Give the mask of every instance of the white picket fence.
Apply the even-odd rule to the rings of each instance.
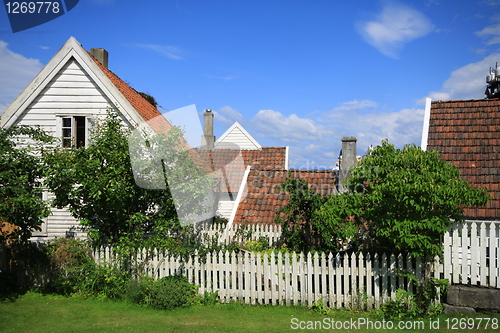
[[[186,276],[191,283],[200,286],[199,293],[218,291],[219,300],[224,303],[232,300],[249,304],[296,305],[310,305],[321,299],[325,306],[340,308],[361,309],[376,309],[383,303],[395,298],[395,293],[398,288],[409,290],[413,288],[409,280],[397,274],[398,269],[408,271],[421,278],[423,272],[420,257],[416,259],[383,255],[366,256],[362,254],[344,255],[320,254],[272,253],[228,252],[210,253],[204,257],[196,256],[186,261],[181,258],[143,249],[137,253],[137,263],[142,263],[143,272],[157,279],[167,276],[180,274]],[[113,262],[114,255],[110,248],[103,248],[94,253],[96,262],[104,264]],[[439,278],[439,268],[434,270],[434,276]]]
[[[260,237],[267,237],[269,246],[271,246],[278,241],[281,235],[281,226],[277,224],[258,224],[234,225],[227,230],[224,225],[218,224],[211,224],[207,225],[201,224],[196,226],[196,231],[202,238],[204,237],[209,239],[216,237],[221,241],[227,241],[225,242],[235,241],[239,243],[242,243],[249,240],[256,241],[260,239]]]
[[[328,307],[360,309],[377,309],[383,303],[395,298],[396,289],[413,290],[411,282],[397,273],[401,270],[410,272],[420,278],[425,272],[420,258],[407,258],[403,256],[371,255],[356,254],[348,255],[317,254],[273,253],[252,253],[248,251],[211,253],[205,256],[196,255],[188,260],[151,250],[139,250],[135,262],[143,268],[143,272],[157,279],[174,274],[181,274],[200,287],[200,293],[217,291],[221,302],[233,300],[250,304],[311,305],[321,299]],[[500,275],[498,258],[500,222],[482,222],[468,221],[463,224],[453,226],[449,232],[444,235],[444,253],[440,261],[437,257],[431,275],[437,278],[447,278],[452,283],[478,284],[483,286],[500,287]],[[115,257],[111,248],[102,248],[94,252],[95,262],[103,264],[114,264]],[[262,235],[274,240],[279,238],[278,231],[252,226],[254,230],[250,238],[256,240]],[[235,231],[234,234],[226,233],[227,240],[237,240],[242,234]],[[214,235],[220,235],[221,230],[214,228],[203,231]]]
[[[500,221],[492,221],[488,222],[480,221],[467,221],[462,224],[455,224],[443,238],[444,250],[443,257],[444,277],[450,280],[450,283],[458,284],[456,283],[469,284],[500,288],[500,264],[499,260],[500,242]]]

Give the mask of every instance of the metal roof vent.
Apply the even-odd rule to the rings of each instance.
[[[500,68],[498,67],[498,63],[496,63],[496,67],[494,68],[490,68],[489,74],[486,77],[486,82],[487,84],[485,92],[486,98],[500,98]]]

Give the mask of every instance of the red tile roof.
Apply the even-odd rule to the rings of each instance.
[[[104,66],[94,57],[89,53],[90,56],[104,73],[133,107],[144,120],[145,121],[149,121],[150,126],[157,131],[168,131],[172,126],[162,115],[160,111],[143,97],[134,89],[131,87],[110,70]]]
[[[230,192],[234,193],[238,192],[246,168],[250,165],[253,170],[284,170],[286,163],[286,147],[262,147],[262,149],[256,150],[242,150],[224,149],[204,150],[196,150],[206,164],[213,163],[213,167],[216,171],[216,177],[223,180],[222,187],[222,192]]]
[[[281,189],[280,186],[286,179],[288,172],[287,170],[252,170],[249,175],[246,188],[245,194],[238,207],[235,218],[233,223],[238,224],[256,223],[267,224],[273,223],[278,210],[286,205],[289,199],[289,194]],[[329,195],[335,193],[336,179],[337,177],[335,172],[330,170],[290,170],[294,178],[307,180],[309,188],[323,195]]]
[[[439,151],[444,160],[454,163],[460,171],[463,178],[469,181],[472,186],[486,188],[492,196],[492,199],[485,208],[473,209],[466,209],[465,214],[469,219],[500,220],[500,99],[486,99],[484,100],[450,101],[438,101],[432,102],[431,109],[428,140],[428,149]]]

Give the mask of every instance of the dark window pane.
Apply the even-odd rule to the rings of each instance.
[[[62,118],[63,123],[62,126],[65,127],[71,127],[71,118]]]
[[[78,148],[83,147],[85,146],[86,128],[86,121],[85,117],[75,117],[76,125],[76,147]]]
[[[63,138],[70,138],[72,137],[72,133],[71,129],[64,129],[63,128],[62,133]]]

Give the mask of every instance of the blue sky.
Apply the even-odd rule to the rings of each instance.
[[[386,138],[399,147],[410,142],[420,145],[425,97],[435,100],[484,99],[485,78],[490,67],[500,60],[500,0],[461,1],[435,0],[411,1],[270,0],[238,1],[198,1],[192,0],[154,1],[81,0],[75,8],[57,19],[25,31],[12,33],[4,6],[0,11],[0,113],[4,110],[68,39],[72,35],[88,50],[92,47],[105,48],[109,53],[109,68],[136,89],[153,95],[165,111],[193,104],[201,111],[210,107],[216,114],[215,135],[219,136],[235,121],[239,122],[264,146],[290,146],[290,166],[297,168],[332,168],[337,160],[343,136],[357,136],[359,154],[363,154],[369,145],[376,145]]]

